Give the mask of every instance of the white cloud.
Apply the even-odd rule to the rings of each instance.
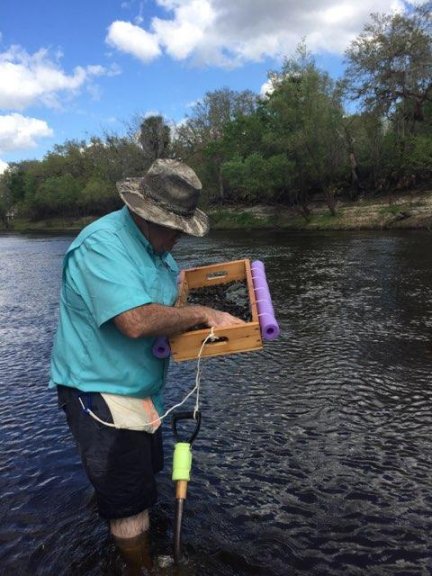
[[[269,78],[261,87],[260,92],[260,96],[264,98],[268,95],[272,93],[274,91],[274,87],[273,82]]]
[[[166,18],[154,17],[146,28],[127,22],[114,22],[109,28],[107,42],[121,51],[132,54],[144,62],[151,61],[164,53],[177,60],[189,59],[202,65],[235,66],[250,61],[259,61],[266,57],[277,58],[292,54],[303,38],[309,50],[315,53],[324,52],[342,54],[352,40],[361,32],[364,25],[369,19],[372,12],[388,13],[403,10],[406,3],[400,0],[305,0],[301,3],[296,0],[204,0],[156,0],[159,7],[167,12]]]
[[[0,153],[8,152],[18,150],[22,150],[36,147],[38,139],[52,136],[53,132],[46,122],[35,118],[27,117],[17,113],[0,116]]]
[[[211,0],[193,0],[184,2],[164,2],[165,6],[172,6],[176,16],[171,20],[156,18],[152,19],[152,26],[159,41],[169,55],[176,59],[183,59],[191,55],[192,52],[201,46],[206,43],[205,35],[209,33],[215,20],[216,14],[212,6]]]
[[[8,110],[22,110],[31,105],[38,103],[54,107],[59,105],[59,94],[75,93],[95,77],[116,73],[116,71],[110,71],[100,66],[78,66],[74,69],[72,74],[67,74],[60,66],[58,61],[61,56],[59,54],[53,59],[47,50],[41,49],[33,54],[29,54],[22,48],[18,46],[13,46],[6,51],[0,54],[0,76],[2,80],[0,86],[0,108]]]
[[[4,173],[8,168],[9,167],[8,163],[0,159],[0,175]]]
[[[115,21],[110,25],[106,39],[107,43],[123,52],[131,54],[143,62],[148,62],[160,55],[161,51],[157,39],[154,35],[147,32],[142,28],[129,22],[119,21]]]

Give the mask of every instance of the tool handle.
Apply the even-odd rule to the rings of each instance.
[[[188,482],[185,480],[178,480],[176,483],[176,499],[181,499],[185,500],[187,496],[187,490]]]
[[[200,428],[201,422],[201,412],[197,410],[198,411],[182,412],[178,412],[173,414],[172,419],[172,427],[174,435],[177,441],[179,441],[179,434],[177,429],[177,425],[179,421],[184,420],[195,420],[196,424],[194,429],[187,443],[192,444],[198,433]]]

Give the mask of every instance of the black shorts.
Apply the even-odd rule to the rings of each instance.
[[[111,412],[100,393],[84,393],[74,388],[62,386],[58,386],[58,397],[59,405],[66,413],[68,424],[76,441],[84,468],[89,479],[95,489],[99,513],[105,520],[130,517],[144,511],[156,502],[157,496],[155,474],[163,469],[163,449],[161,427],[153,435],[145,432],[112,428],[100,423],[84,411],[79,401],[79,395],[85,403],[102,420],[112,422]]]

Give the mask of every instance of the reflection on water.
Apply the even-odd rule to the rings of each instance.
[[[207,359],[202,364],[202,427],[194,446],[194,462],[185,510],[183,536],[187,562],[177,573],[216,576],[271,575],[424,575],[432,573],[432,383],[432,255],[428,233],[295,234],[254,232],[213,234],[205,240],[184,239],[176,251],[182,267],[249,257],[264,260],[282,336],[259,352]],[[108,538],[106,529],[95,513],[95,503],[52,392],[47,390],[49,356],[56,319],[62,255],[72,238],[39,238],[4,236],[0,238],[0,403],[2,449],[0,453],[0,566],[2,575],[121,575],[122,564]],[[173,436],[165,424],[166,468],[160,478],[160,502],[153,512],[154,554],[169,555],[172,535],[173,488],[170,476]],[[177,402],[194,384],[195,362],[172,365],[166,404]]]

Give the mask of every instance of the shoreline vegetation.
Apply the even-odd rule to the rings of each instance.
[[[332,231],[404,229],[413,230],[432,230],[432,189],[424,191],[412,191],[404,193],[392,194],[374,198],[364,197],[353,201],[342,199],[336,201],[334,216],[329,210],[327,204],[323,201],[309,202],[308,207],[310,213],[307,219],[297,207],[290,207],[282,205],[230,206],[204,208],[210,218],[212,230],[261,229],[304,231]],[[0,233],[47,234],[78,234],[80,230],[97,218],[87,216],[81,218],[63,217],[48,218],[35,221],[18,218],[13,221],[8,228],[0,225]]]
[[[347,67],[343,78],[336,80],[318,66],[303,41],[294,54],[284,60],[280,70],[268,72],[268,89],[265,95],[246,90],[237,92],[225,87],[207,93],[197,101],[183,121],[176,125],[159,115],[136,116],[126,134],[107,134],[58,144],[40,160],[28,160],[10,164],[0,177],[0,222],[17,232],[76,233],[92,220],[122,206],[115,184],[126,177],[141,177],[157,158],[180,159],[194,169],[203,185],[202,208],[208,211],[213,229],[351,230],[400,228],[429,230],[432,226],[432,39],[430,27],[430,8],[427,2],[414,7],[408,14],[373,14],[361,33],[346,51]]]

